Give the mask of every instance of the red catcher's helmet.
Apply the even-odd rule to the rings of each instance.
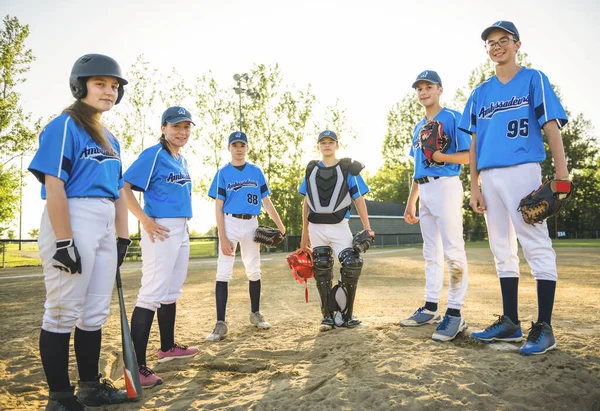
[[[305,284],[305,299],[308,304],[308,289],[307,280],[314,277],[314,272],[312,251],[305,252],[299,249],[285,257],[294,276],[298,282]]]

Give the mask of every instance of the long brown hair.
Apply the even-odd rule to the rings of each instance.
[[[85,130],[97,144],[107,150],[112,150],[112,147],[104,133],[104,129],[102,125],[97,119],[98,111],[94,108],[85,103],[79,99],[71,105],[65,109],[64,108],[63,114],[68,114],[73,120],[77,124]]]
[[[174,157],[175,157],[175,155],[173,151],[171,149],[164,133],[162,133],[159,139],[159,141],[161,144],[164,150],[168,151],[171,156]],[[166,127],[167,126],[167,122],[165,122],[162,126]]]

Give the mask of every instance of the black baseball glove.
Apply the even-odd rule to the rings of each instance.
[[[259,226],[256,230],[254,236],[254,242],[260,243],[266,245],[270,247],[274,247],[283,241],[284,235],[277,229],[272,228],[267,226]]]
[[[362,230],[354,236],[353,241],[353,247],[357,252],[362,253],[366,252],[370,247],[370,246],[374,241],[374,237],[372,237],[368,230]]]
[[[118,237],[117,240],[117,267],[121,266],[126,256],[128,248],[132,242],[130,239],[129,239]]]
[[[56,252],[53,257],[53,266],[60,270],[71,274],[82,273],[81,259],[73,239],[67,239],[65,240],[60,240],[56,242]]]
[[[433,161],[433,152],[439,151],[445,153],[449,150],[451,138],[446,134],[444,134],[443,125],[440,121],[431,120],[426,122],[419,132],[419,145],[425,157],[426,166],[429,166],[433,164],[444,164]]]
[[[566,208],[573,198],[572,194],[574,190],[573,182],[564,180],[552,180],[541,185],[538,189],[521,199],[518,209],[521,213],[525,222],[532,225],[537,223],[541,223],[546,219],[557,214],[565,208]]]

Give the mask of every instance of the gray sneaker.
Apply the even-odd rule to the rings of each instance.
[[[219,341],[225,338],[225,337],[228,332],[228,327],[225,321],[218,321],[217,322],[213,331],[210,335],[207,336],[206,340],[209,341]]]
[[[266,329],[270,328],[270,324],[265,320],[263,315],[258,311],[254,313],[250,313],[250,323],[260,329]]]
[[[454,339],[459,333],[465,331],[468,327],[463,317],[459,317],[451,316],[446,314],[443,320],[437,328],[435,333],[432,335],[432,339],[439,342],[450,341]]]
[[[409,317],[401,320],[400,323],[403,326],[412,327],[419,326],[432,323],[438,323],[442,320],[439,312],[435,311],[431,311],[427,309],[424,306],[419,308]]]

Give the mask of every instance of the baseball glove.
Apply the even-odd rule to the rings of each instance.
[[[277,229],[272,228],[267,226],[259,226],[256,230],[254,236],[254,242],[260,243],[270,247],[274,247],[283,241],[284,235]]]
[[[374,237],[372,237],[368,230],[362,230],[354,236],[353,241],[353,247],[357,252],[362,253],[366,252],[370,247],[370,246],[374,241]]]
[[[546,219],[557,214],[565,208],[569,204],[573,197],[574,187],[572,181],[558,180],[551,180],[541,185],[538,189],[521,199],[518,209],[521,213],[525,222],[532,225],[537,223],[541,223]]]
[[[314,277],[313,257],[311,252],[305,252],[300,249],[298,249],[286,257],[287,262],[296,280],[301,283],[305,283],[305,298],[307,304],[308,302],[308,289],[307,280]]]
[[[450,137],[443,132],[443,125],[440,121],[431,120],[426,122],[419,132],[419,145],[425,157],[426,167],[435,164],[441,165],[442,163],[435,162],[433,159],[433,153],[437,151],[444,153],[446,153],[450,145]]]

